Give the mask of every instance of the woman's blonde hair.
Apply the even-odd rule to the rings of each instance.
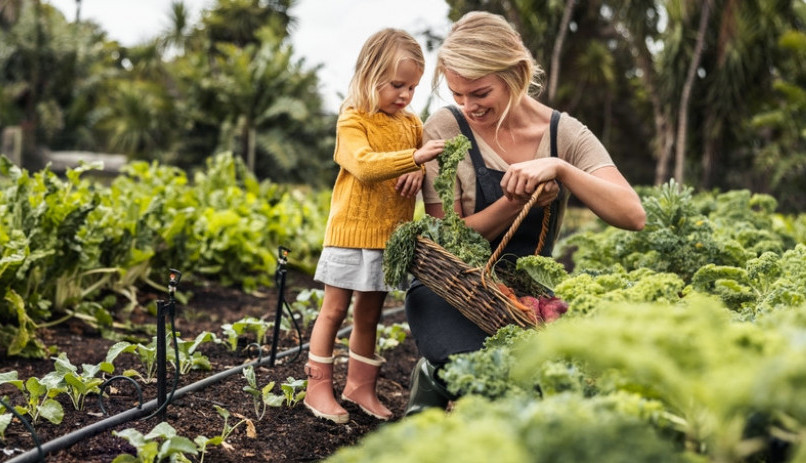
[[[377,32],[368,38],[361,49],[355,65],[355,71],[348,88],[348,92],[341,106],[340,111],[350,107],[369,113],[376,113],[379,109],[379,89],[393,78],[400,62],[406,59],[413,59],[421,70],[425,70],[425,61],[421,46],[411,35],[401,29],[387,28]]]
[[[524,45],[520,35],[502,16],[483,11],[474,11],[466,14],[456,22],[438,51],[436,69],[432,84],[435,91],[447,70],[454,72],[466,79],[474,80],[490,75],[496,75],[503,81],[510,91],[509,101],[498,123],[499,128],[514,104],[532,89],[532,94],[538,96],[542,90],[542,78],[545,72],[535,61],[531,53]]]

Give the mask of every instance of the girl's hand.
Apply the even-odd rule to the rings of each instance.
[[[422,147],[415,151],[413,156],[416,164],[421,165],[436,158],[444,150],[445,144],[445,140],[428,140]]]
[[[422,186],[424,175],[421,170],[410,172],[402,175],[398,177],[395,188],[401,196],[409,198],[417,195]]]

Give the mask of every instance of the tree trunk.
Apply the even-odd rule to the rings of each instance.
[[[40,0],[35,0],[33,5],[35,22],[34,29],[34,51],[29,76],[28,91],[24,98],[23,119],[21,123],[22,131],[22,155],[21,166],[32,171],[41,169],[45,164],[40,152],[37,137],[37,131],[39,124],[37,109],[40,97],[40,91],[44,86],[41,73],[41,63],[44,44],[42,9]]]
[[[668,172],[669,162],[671,158],[674,142],[674,130],[673,125],[669,116],[664,114],[656,115],[656,128],[659,123],[661,125],[657,136],[659,153],[656,167],[655,180],[655,185],[660,185],[666,182],[669,177]]]
[[[575,4],[577,0],[567,0],[556,41],[555,41],[552,53],[550,75],[549,79],[548,98],[549,103],[553,102],[556,95],[556,90],[560,67],[560,59],[565,38],[567,34],[568,28]]]
[[[612,131],[613,99],[614,101],[613,93],[608,89],[605,95],[605,103],[603,109],[602,141],[605,146],[609,146]]]
[[[718,162],[717,140],[713,134],[722,131],[715,128],[718,123],[713,112],[709,111],[705,117],[703,132],[704,147],[703,148],[703,156],[701,164],[702,169],[700,183],[701,188],[710,189],[714,184],[714,174],[715,168]]]
[[[664,111],[657,83],[657,75],[653,66],[652,55],[649,51],[642,37],[637,37],[628,31],[618,31],[625,41],[630,44],[636,59],[636,64],[641,72],[641,79],[646,88],[646,94],[652,106],[655,138],[654,143],[654,157],[657,161],[655,172],[655,184],[659,185],[665,182],[668,176],[668,164],[673,143],[672,123],[669,114]]]
[[[706,0],[702,5],[702,7],[695,48],[682,91],[679,108],[675,163],[675,172],[674,177],[678,184],[684,185],[685,155],[687,134],[688,112],[688,108],[692,89],[696,72],[701,60],[704,47],[706,29],[709,19],[712,0]]]
[[[254,125],[248,122],[246,129],[247,162],[247,166],[250,172],[255,174],[256,154],[256,129]]]

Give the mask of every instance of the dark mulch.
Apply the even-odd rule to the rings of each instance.
[[[251,398],[242,388],[248,383],[238,372],[197,391],[189,392],[171,403],[166,413],[166,420],[180,435],[193,439],[201,435],[209,438],[221,433],[224,423],[213,405],[223,407],[233,414],[229,421],[230,426],[245,418],[251,420],[237,427],[222,446],[211,447],[203,460],[209,462],[233,463],[256,462],[316,461],[326,458],[342,447],[352,445],[384,423],[365,414],[351,404],[344,404],[352,417],[347,424],[338,425],[315,417],[300,403],[297,407],[270,408],[261,420],[257,422]],[[187,305],[177,304],[176,327],[184,339],[191,339],[203,331],[210,331],[223,338],[221,325],[249,316],[274,320],[278,298],[276,288],[265,289],[257,296],[217,285],[181,281],[179,290],[193,294]],[[113,436],[112,432],[132,427],[145,434],[161,421],[159,416],[125,422],[46,457],[48,462],[73,463],[111,462],[119,454],[136,452],[123,438]],[[46,344],[66,353],[74,365],[99,363],[114,342],[103,338],[94,330],[77,320],[59,325],[41,332]],[[410,335],[403,344],[384,353],[387,361],[382,370],[378,388],[379,397],[395,414],[392,421],[401,419],[408,396],[409,374],[417,358],[417,350]],[[66,415],[58,426],[41,419],[36,425],[36,432],[41,442],[47,442],[108,418],[102,414],[96,396],[89,397],[84,411],[76,412],[66,396],[60,396]],[[255,350],[239,349],[232,353],[226,345],[207,343],[201,348],[212,364],[211,371],[194,371],[179,378],[178,389],[213,375],[256,360]],[[290,378],[304,378],[303,367],[307,351],[277,359],[273,367],[261,366],[256,369],[259,386],[276,381],[275,393],[279,393],[279,384]],[[34,447],[32,436],[16,419],[6,431],[5,441],[0,442],[0,461],[7,461]],[[103,401],[109,416],[135,408],[138,402],[135,388],[126,381],[115,381],[110,389],[110,396]],[[40,377],[53,370],[53,361],[1,358],[0,372],[16,370],[22,380],[32,376]],[[293,302],[301,289],[322,287],[308,276],[289,270],[284,295],[286,301]],[[337,347],[336,390],[340,394],[346,376],[346,350]],[[390,301],[382,323],[387,325],[406,320],[398,302]],[[297,334],[293,331],[281,333],[276,352],[281,353],[300,344]],[[140,362],[131,354],[123,354],[115,361],[116,375],[128,368],[142,369]],[[8,396],[12,403],[20,403],[23,398],[13,386],[0,386],[0,397]],[[144,309],[138,309],[131,317],[141,323],[155,323],[155,318]],[[157,398],[157,384],[142,384],[145,402]],[[164,299],[164,294],[141,294],[143,304],[150,299]],[[173,368],[168,366],[168,392],[173,385]],[[303,344],[309,341],[309,328],[302,336]],[[271,348],[268,344],[264,349],[266,359]],[[151,337],[141,333],[143,343]]]

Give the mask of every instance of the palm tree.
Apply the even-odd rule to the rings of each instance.
[[[241,47],[251,43],[258,43],[257,31],[265,26],[271,27],[277,34],[283,38],[287,37],[294,24],[294,20],[289,14],[290,9],[295,5],[296,0],[274,0],[267,3],[259,0],[218,0],[217,4],[202,20],[205,29],[210,42],[229,42]]]
[[[725,0],[714,11],[718,16],[714,21],[718,26],[718,31],[710,38],[713,42],[709,45],[704,63],[706,71],[705,88],[701,94],[702,130],[703,147],[702,152],[700,185],[705,188],[713,187],[717,179],[714,174],[723,159],[731,165],[741,164],[738,159],[732,159],[728,153],[736,146],[748,146],[746,120],[758,105],[770,101],[773,75],[769,69],[775,69],[774,57],[778,54],[778,39],[790,27],[789,22],[799,21],[793,11],[793,2],[789,0],[766,1],[760,0]]]
[[[276,37],[270,28],[264,28],[260,34],[264,41],[260,46],[250,44],[243,48],[227,43],[219,43],[215,69],[214,84],[221,101],[220,107],[228,109],[221,140],[222,148],[232,149],[236,139],[240,139],[240,148],[235,150],[243,154],[249,169],[255,172],[258,127],[267,126],[271,129],[263,136],[264,144],[269,153],[279,155],[287,151],[290,140],[281,135],[283,131],[276,131],[271,122],[284,117],[303,122],[309,115],[306,105],[291,92],[288,85],[297,71],[292,61],[292,50],[290,46]]]
[[[111,83],[107,94],[100,103],[99,108],[105,108],[103,112],[104,116],[98,125],[107,134],[109,151],[123,153],[136,158],[165,160],[161,157],[170,150],[173,139],[176,116],[172,99],[166,92],[166,88],[159,81],[155,81],[127,78]]]
[[[174,48],[179,55],[184,52],[185,45],[189,35],[189,12],[183,0],[173,0],[170,6],[170,27],[163,36],[161,42],[164,47],[169,48]]]
[[[615,10],[613,30],[630,50],[634,60],[635,72],[644,89],[643,93],[651,106],[654,125],[654,139],[653,143],[655,166],[654,184],[664,183],[667,177],[668,162],[671,157],[674,141],[674,122],[671,116],[668,96],[675,85],[669,83],[676,79],[672,66],[658,64],[662,57],[673,55],[670,50],[678,48],[678,40],[668,41],[668,37],[675,38],[678,34],[668,33],[675,30],[675,23],[669,18],[665,33],[661,32],[661,20],[670,16],[664,6],[652,0],[628,0]],[[650,48],[650,44],[663,44],[662,51]]]

